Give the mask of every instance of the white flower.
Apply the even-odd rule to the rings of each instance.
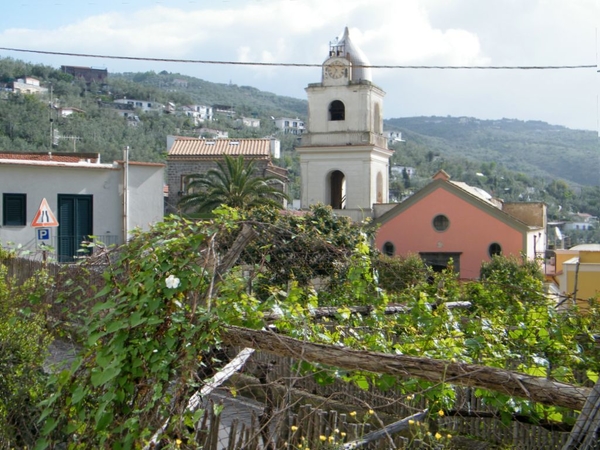
[[[175,289],[179,287],[180,283],[180,279],[174,276],[174,275],[170,275],[166,278],[165,283],[167,288],[171,289]]]

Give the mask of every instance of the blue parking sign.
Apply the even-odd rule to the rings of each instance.
[[[45,241],[50,240],[50,229],[48,228],[38,228],[37,231],[37,240],[40,241]]]

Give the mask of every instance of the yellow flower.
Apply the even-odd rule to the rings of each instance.
[[[342,432],[340,433],[341,437],[345,437],[346,436],[346,432]]]
[[[374,413],[374,410],[371,409],[367,412],[371,415],[375,414]]]
[[[443,410],[439,410],[438,413],[439,416],[442,417],[444,416],[444,412]]]
[[[452,437],[451,433],[450,435],[449,433],[447,436],[448,439],[451,439]]]
[[[182,440],[180,439],[176,439],[176,441],[175,442],[178,447],[181,446],[182,442]]]
[[[324,442],[327,439],[326,436],[322,435],[320,435],[319,439]]]
[[[334,431],[335,433],[339,433],[340,432],[338,428],[337,427]]]
[[[329,436],[328,439],[329,442],[333,442],[334,441],[334,437],[333,436]]]
[[[414,399],[414,395],[409,395],[405,398],[408,400],[409,400],[409,401]]]
[[[442,438],[442,436],[439,432],[435,434],[435,438],[438,440]]]
[[[294,425],[292,427],[291,425],[291,430],[292,432],[296,432],[298,429],[298,427]]]
[[[355,412],[357,411],[353,411],[348,414],[352,417],[355,417],[357,413]]]
[[[409,425],[414,425],[415,423],[415,421],[411,419],[409,421]]]

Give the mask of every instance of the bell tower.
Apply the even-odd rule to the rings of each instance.
[[[388,189],[389,159],[393,152],[387,148],[387,141],[383,135],[383,118],[382,114],[384,91],[372,83],[370,64],[362,52],[351,40],[347,26],[342,38],[330,44],[329,55],[322,65],[322,78],[320,83],[311,83],[306,89],[308,100],[308,132],[302,136],[301,145],[296,149],[300,157],[302,186],[301,197],[302,209],[317,203],[329,204],[338,213],[359,221],[372,216],[373,203],[388,203]]]

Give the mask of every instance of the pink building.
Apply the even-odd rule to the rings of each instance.
[[[475,279],[479,277],[481,264],[496,254],[511,255],[526,255],[528,259],[543,258],[546,247],[546,206],[542,203],[506,203],[496,199],[481,189],[459,182],[450,181],[449,175],[442,170],[433,177],[433,181],[422,189],[375,220],[375,224],[379,225],[375,241],[377,248],[387,255],[418,254],[437,271],[446,268],[450,260],[454,261],[454,269],[462,279]]]

